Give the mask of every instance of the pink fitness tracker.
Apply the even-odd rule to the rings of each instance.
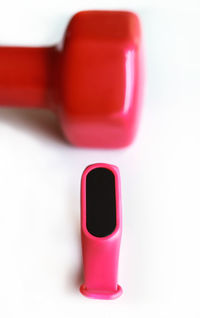
[[[118,297],[122,294],[122,288],[117,284],[118,268],[118,262],[122,227],[121,204],[120,181],[119,171],[117,167],[112,165],[100,163],[88,166],[83,173],[81,184],[81,231],[82,247],[84,274],[84,283],[80,288],[81,293],[87,297],[101,299],[112,299]]]

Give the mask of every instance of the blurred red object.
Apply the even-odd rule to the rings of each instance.
[[[77,146],[112,148],[122,147],[130,144],[134,137],[137,129],[141,103],[142,79],[142,52],[140,23],[138,18],[134,13],[123,11],[83,11],[74,15],[67,28],[62,45],[49,47],[0,47],[0,105],[5,106],[12,106],[42,108],[49,108],[56,112],[60,119],[63,132],[68,141]]]

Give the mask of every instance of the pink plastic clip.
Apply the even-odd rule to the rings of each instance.
[[[120,178],[119,171],[116,166],[101,163],[88,166],[83,173],[81,184],[81,230],[84,276],[85,281],[80,288],[81,293],[87,297],[99,299],[113,299],[119,297],[122,293],[122,288],[117,284],[118,268],[118,262],[120,245],[122,228],[121,207]]]

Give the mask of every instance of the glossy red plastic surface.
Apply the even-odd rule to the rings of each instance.
[[[127,146],[133,139],[137,128],[140,106],[140,99],[142,84],[142,66],[140,24],[137,16],[131,12],[119,11],[84,11],[76,14],[70,21],[61,46],[39,48],[11,47],[0,47],[0,104],[4,106],[37,107],[50,108],[58,114],[64,134],[71,143],[78,146],[112,148]]]
[[[142,84],[140,82],[141,71],[140,66],[141,62],[140,41],[140,26],[139,21],[136,15],[130,12],[108,11],[91,11],[87,12],[81,12],[75,15],[68,26],[67,37],[63,53],[64,57],[62,84],[64,102],[64,106],[61,110],[62,118],[64,120],[63,127],[68,138],[73,144],[78,145],[91,147],[122,147],[128,145],[132,140],[136,131],[139,114],[140,104],[140,89]]]

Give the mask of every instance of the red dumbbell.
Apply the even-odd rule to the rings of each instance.
[[[83,11],[74,15],[69,24],[63,40],[62,45],[49,47],[0,47],[0,106],[12,106],[42,108],[49,108],[56,112],[60,120],[63,132],[68,141],[77,146],[113,148],[122,147],[130,144],[135,135],[139,116],[142,81],[141,36],[139,19],[134,13],[123,11]]]

